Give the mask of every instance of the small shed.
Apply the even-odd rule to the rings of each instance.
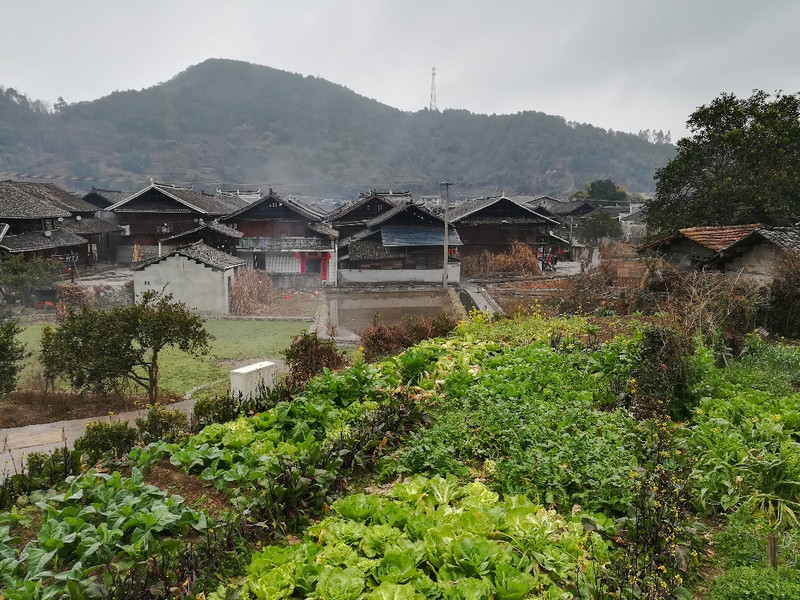
[[[781,267],[781,261],[785,255],[800,252],[800,227],[771,227],[756,229],[748,235],[720,252],[713,262],[724,269],[726,276],[739,279],[744,279],[759,283],[769,283]]]
[[[161,291],[172,294],[175,300],[183,302],[190,308],[200,312],[229,314],[229,295],[237,273],[244,268],[244,260],[218,250],[199,241],[188,246],[174,250],[161,256],[136,263],[132,267],[134,275],[134,292],[137,302],[143,293],[148,290]]]
[[[653,251],[677,269],[686,271],[706,266],[721,252],[759,228],[759,224],[748,224],[747,225],[713,226],[684,228],[664,238],[638,248],[639,253]]]

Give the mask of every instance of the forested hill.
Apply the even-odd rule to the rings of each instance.
[[[4,176],[19,174],[44,174],[87,179],[87,186],[73,181],[64,187],[121,186],[118,182],[154,179],[166,182],[252,184],[271,185],[280,193],[341,193],[350,195],[365,188],[408,187],[420,194],[439,190],[438,181],[451,180],[460,193],[504,192],[559,195],[581,187],[588,181],[609,177],[632,192],[652,191],[654,171],[674,155],[673,145],[650,143],[635,135],[613,132],[532,111],[509,115],[482,115],[459,110],[404,112],[358,95],[345,87],[320,79],[237,61],[212,59],[189,68],[167,82],[139,91],[116,92],[95,101],[56,105],[54,112],[10,88],[0,92],[0,173]]]

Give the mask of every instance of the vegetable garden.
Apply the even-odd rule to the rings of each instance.
[[[726,367],[713,347],[657,324],[603,323],[626,333],[600,342],[596,324],[582,317],[546,318],[536,315],[494,322],[476,314],[446,338],[425,341],[375,364],[356,359],[352,366],[313,377],[301,391],[225,423],[211,423],[193,435],[137,446],[120,461],[108,459],[58,484],[31,491],[0,515],[0,597],[12,599],[65,598],[303,598],[325,600],[487,600],[599,598],[800,598],[800,396],[797,392],[800,350],[787,344],[768,343],[751,333],[740,356],[726,356]],[[227,496],[227,507],[212,506],[145,483],[155,467],[201,483],[211,493]]]

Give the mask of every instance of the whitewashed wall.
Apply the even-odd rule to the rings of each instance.
[[[224,271],[212,268],[182,256],[172,255],[156,263],[147,266],[143,269],[134,271],[134,291],[136,302],[140,301],[142,293],[149,290],[174,294],[174,299],[183,302],[194,311],[227,314],[229,310],[229,280],[232,287],[236,269],[231,268]]]

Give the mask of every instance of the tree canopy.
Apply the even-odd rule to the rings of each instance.
[[[56,261],[35,257],[28,260],[20,254],[8,254],[0,257],[0,299],[22,299],[23,304],[29,304],[33,291],[37,289],[52,289],[63,266]]]
[[[25,347],[16,337],[21,332],[21,328],[14,320],[2,320],[0,323],[0,357],[3,357],[0,361],[0,396],[4,395],[14,390],[16,386],[17,377],[22,368],[22,361],[27,355]]]
[[[41,343],[41,361],[45,368],[45,375],[50,379],[60,376],[66,378],[73,387],[98,392],[110,391],[127,379],[147,390],[149,403],[154,404],[158,399],[158,384],[159,354],[164,348],[173,347],[195,355],[206,353],[211,336],[204,328],[202,318],[194,314],[182,303],[173,301],[172,295],[148,291],[143,294],[140,303],[132,306],[116,307],[108,311],[92,309],[86,306],[77,311],[71,308],[63,322],[55,328],[45,327]]]
[[[604,238],[619,239],[622,235],[622,228],[621,223],[606,210],[599,208],[590,213],[582,222],[578,234],[580,238],[586,242],[593,244],[597,243]]]
[[[773,226],[789,226],[800,220],[800,94],[767,93],[756,89],[749,98],[741,99],[732,94],[723,94],[707,105],[699,107],[687,121],[691,135],[679,141],[677,156],[664,167],[656,171],[656,193],[647,210],[647,223],[652,233],[667,233],[684,227],[757,223]]]

